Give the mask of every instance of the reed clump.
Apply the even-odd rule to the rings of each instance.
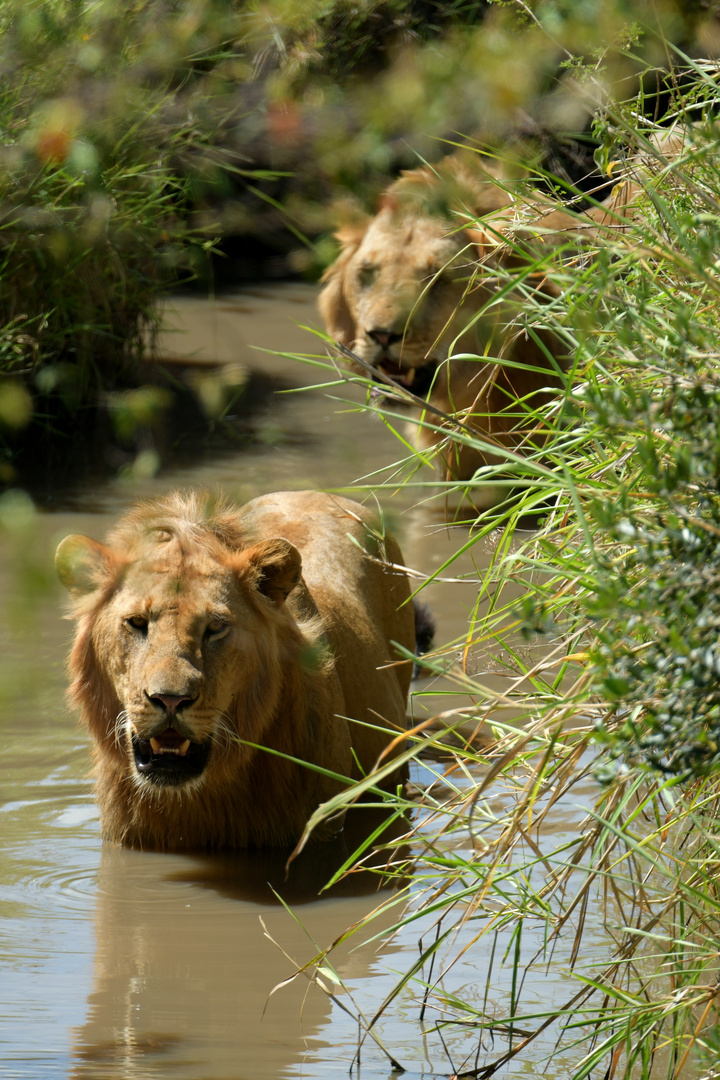
[[[605,102],[596,122],[600,164],[617,184],[606,206],[595,208],[599,229],[592,249],[545,266],[562,299],[550,312],[529,300],[524,312],[528,333],[551,318],[573,354],[573,377],[561,402],[524,416],[523,425],[551,425],[552,435],[543,447],[484,469],[464,485],[441,484],[440,496],[461,501],[468,530],[462,549],[494,532],[498,555],[478,579],[478,600],[462,640],[443,643],[425,660],[430,670],[444,671],[452,659],[458,688],[457,721],[476,723],[487,735],[482,751],[469,743],[435,760],[434,779],[413,802],[394,803],[416,816],[405,847],[389,847],[386,871],[404,891],[380,905],[384,911],[409,901],[393,932],[419,939],[418,957],[374,1011],[360,1015],[364,1053],[393,1011],[415,1008],[419,1028],[458,1077],[505,1076],[540,1067],[545,1077],[683,1080],[717,1075],[720,911],[718,894],[720,717],[718,645],[720,549],[720,331],[717,252],[720,248],[720,99],[716,64],[680,58],[676,89],[655,119],[649,98]],[[473,487],[495,482],[513,487],[513,496],[493,511],[472,512]],[[506,678],[502,693],[488,686],[476,657],[501,649]],[[404,466],[408,485],[417,481],[418,462],[412,455],[394,464],[386,485],[394,488]],[[369,400],[366,407],[401,435],[403,418]],[[415,754],[427,754],[438,737],[415,731]],[[542,520],[533,535],[518,531],[531,512]],[[393,1062],[402,1056],[390,1040],[385,1049]],[[512,723],[500,719],[509,704],[516,711]],[[332,952],[314,958],[326,967]]]

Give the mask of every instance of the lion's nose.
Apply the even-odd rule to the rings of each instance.
[[[186,696],[182,696],[167,694],[147,694],[150,701],[161,706],[166,712],[169,718],[174,717],[180,710],[193,702],[197,698]]]
[[[388,348],[392,345],[402,340],[403,335],[389,330],[376,328],[372,330],[367,330],[367,336],[383,348]]]

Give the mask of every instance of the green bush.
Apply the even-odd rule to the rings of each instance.
[[[593,658],[597,688],[612,709],[597,729],[598,739],[609,744],[612,759],[682,776],[702,775],[720,761],[720,721],[716,654],[720,611],[717,588],[720,552],[720,429],[717,422],[720,391],[717,253],[720,239],[720,176],[716,166],[720,136],[715,120],[719,102],[713,70],[697,66],[689,70],[682,92],[671,103],[669,118],[681,133],[682,147],[667,149],[665,131],[649,125],[627,129],[626,112],[618,114],[613,133],[637,188],[631,225],[602,276],[597,357],[608,360],[606,375],[599,366],[583,397],[585,423],[595,428],[609,458],[627,463],[605,475],[602,487],[586,501],[593,544],[594,577],[584,608],[599,624]]]
[[[191,199],[218,181],[223,161],[209,145],[219,123],[224,64],[230,63],[227,4],[141,3],[127,8],[108,1],[86,6],[68,2],[38,3],[9,0],[3,8],[0,60],[5,75],[0,111],[0,397],[25,398],[20,411],[7,408],[0,413],[6,444],[5,479],[13,478],[13,433],[35,410],[35,444],[51,436],[53,426],[68,436],[93,420],[104,392],[131,385],[141,379],[139,366],[157,325],[157,296],[193,271],[193,251],[200,252],[210,238],[189,233],[185,212]]]

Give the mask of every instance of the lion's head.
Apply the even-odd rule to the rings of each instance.
[[[440,366],[461,343],[461,313],[466,313],[466,325],[489,295],[476,275],[478,260],[492,248],[492,228],[481,235],[470,215],[493,213],[494,227],[499,228],[512,200],[499,178],[487,171],[481,181],[464,174],[449,186],[447,173],[437,175],[427,168],[406,174],[386,191],[375,217],[341,228],[337,234],[342,253],[326,273],[319,304],[329,335],[354,352],[361,360],[420,396],[427,394]]]
[[[60,578],[71,592],[78,628],[69,663],[72,680],[69,696],[80,707],[94,744],[104,833],[113,839],[149,847],[176,848],[276,843],[300,833],[310,811],[327,792],[309,769],[292,771],[284,760],[257,775],[255,743],[305,761],[315,761],[315,741],[328,751],[318,726],[338,705],[335,683],[325,656],[320,621],[301,580],[301,557],[295,545],[280,537],[251,542],[239,512],[221,504],[209,508],[199,495],[171,496],[129,512],[102,545],[82,535],[67,537],[55,556]],[[352,765],[347,734],[336,733],[337,753],[326,765],[347,776]],[[300,615],[286,602],[293,589],[299,592]]]
[[[337,234],[342,250],[325,275],[319,305],[329,336],[356,354],[364,374],[375,372],[447,413],[455,413],[489,439],[522,445],[525,407],[518,408],[518,400],[533,406],[532,395],[557,385],[564,351],[559,339],[541,323],[527,333],[528,310],[540,308],[559,294],[545,273],[531,269],[538,249],[572,232],[574,239],[593,224],[566,213],[545,197],[525,193],[493,171],[478,164],[469,169],[458,157],[449,158],[436,172],[426,167],[406,174],[388,188],[374,217],[344,226]],[[489,455],[465,454],[459,473],[465,480]],[[436,445],[443,436],[420,431],[420,446]],[[508,285],[508,275],[517,274],[518,286]]]

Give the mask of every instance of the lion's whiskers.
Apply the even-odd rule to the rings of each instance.
[[[231,718],[226,712],[218,711],[216,715],[216,727],[214,735],[214,741],[217,745],[217,752],[220,757],[227,757],[234,745],[237,745],[237,734],[233,727]]]
[[[131,735],[131,723],[129,710],[123,708],[116,718],[114,728],[114,740],[115,746],[119,749],[124,749],[124,740]]]

